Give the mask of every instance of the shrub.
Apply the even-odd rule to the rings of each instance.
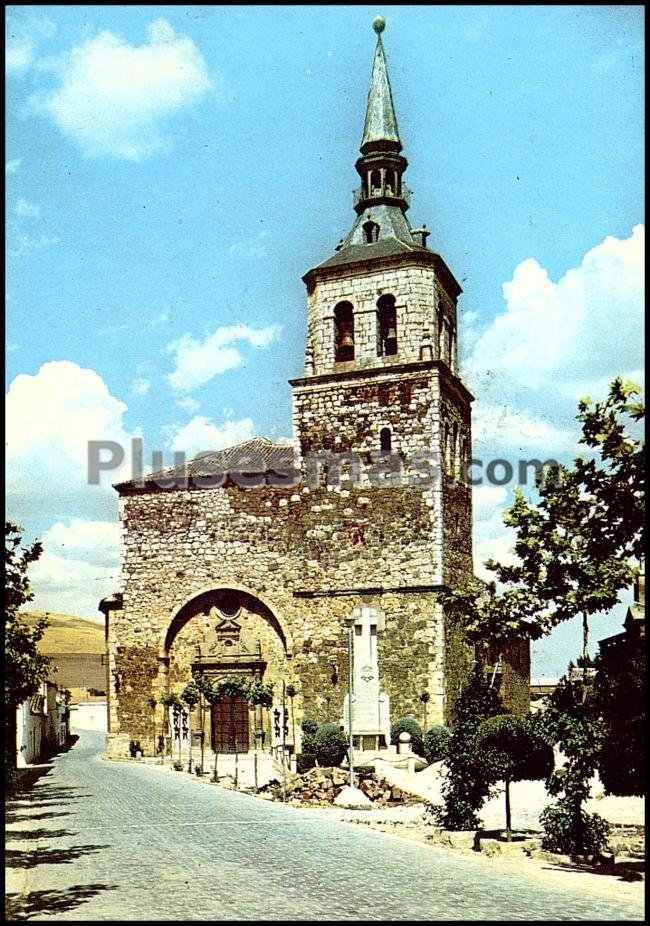
[[[416,719],[413,715],[408,715],[399,719],[391,726],[391,744],[399,744],[399,737],[400,733],[405,732],[409,733],[411,737],[411,749],[419,756],[424,757],[425,753],[424,749],[422,729]]]
[[[296,771],[298,775],[308,771],[316,765],[316,756],[313,754],[303,752],[296,755]]]
[[[312,719],[308,717],[304,717],[301,724],[301,728],[303,733],[311,735],[315,734],[318,727],[318,723]]]
[[[452,830],[474,829],[480,825],[478,813],[489,793],[490,781],[488,771],[477,748],[476,736],[481,723],[485,718],[503,713],[503,706],[496,692],[486,680],[481,663],[477,661],[455,704],[454,711],[454,721],[446,763],[445,777],[442,784],[444,806],[439,815],[439,822],[442,827]]]
[[[447,757],[451,733],[447,727],[440,725],[436,725],[428,730],[425,735],[423,741],[425,758],[430,763],[437,762]]]
[[[354,767],[354,771],[356,776],[360,778],[374,776],[375,772],[374,766],[370,765],[359,765]]]
[[[589,856],[600,857],[606,845],[610,829],[609,824],[597,814],[588,814],[580,806],[575,813],[570,812],[565,804],[561,803],[555,806],[549,805],[540,813],[540,822],[544,831],[541,845],[543,849],[572,856]]]
[[[319,726],[313,737],[313,748],[319,764],[324,767],[335,766],[340,766],[347,752],[348,744],[347,738],[336,723],[326,723]]]
[[[544,831],[542,843],[544,848],[577,856],[600,856],[606,843],[609,827],[600,817],[586,813],[583,806],[590,794],[590,783],[597,766],[604,737],[605,724],[595,710],[593,693],[589,684],[570,675],[563,677],[549,699],[541,719],[550,738],[558,744],[565,758],[562,768],[554,771],[547,780],[546,787],[549,794],[557,799],[556,805],[547,806],[539,817]]]

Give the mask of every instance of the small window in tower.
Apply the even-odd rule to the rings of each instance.
[[[335,361],[340,362],[349,361],[354,359],[354,318],[352,305],[348,302],[341,302],[336,307],[334,312],[335,334]]]
[[[376,222],[368,221],[363,224],[364,238],[366,244],[377,242],[379,237],[379,226]]]
[[[378,313],[378,356],[393,356],[397,354],[396,308],[394,296],[388,294],[380,297],[377,303]]]
[[[390,428],[385,427],[380,430],[380,451],[383,453],[390,453],[392,448],[392,437]]]
[[[381,174],[379,170],[373,170],[370,175],[370,183],[371,187],[370,191],[371,195],[381,195]]]
[[[459,457],[459,432],[457,423],[454,423],[452,427],[451,448],[451,459],[450,474],[454,479],[458,478],[460,468]]]

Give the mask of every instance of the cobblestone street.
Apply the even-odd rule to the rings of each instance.
[[[322,813],[299,810],[218,788],[160,768],[102,760],[103,735],[84,731],[72,750],[55,758],[52,769],[7,808],[7,840],[8,894],[15,919],[66,920],[366,919],[583,920],[644,919],[641,906],[626,899],[608,899],[585,892],[577,875],[564,887],[552,889],[524,873],[516,876],[494,872],[484,863],[324,817]]]

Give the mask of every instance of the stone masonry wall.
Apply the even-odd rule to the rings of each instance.
[[[456,339],[456,322],[455,301],[446,293],[432,266],[419,264],[416,258],[409,264],[402,258],[393,266],[376,267],[347,265],[338,272],[330,270],[326,279],[319,279],[308,298],[308,343],[313,355],[315,374],[327,373],[349,368],[363,368],[375,366],[389,366],[393,363],[418,360],[424,330],[428,332],[434,347],[433,359],[438,359],[439,329],[442,314],[449,320],[454,344]],[[396,301],[398,350],[396,357],[377,357],[377,301],[381,295],[393,295]],[[355,360],[351,363],[335,363],[334,308],[344,300],[353,305],[355,332]],[[454,349],[452,367],[456,369]]]
[[[354,607],[369,604],[386,611],[386,629],[378,639],[382,681],[398,713],[421,709],[419,695],[426,690],[430,693],[429,717],[443,716],[443,619],[436,592],[398,591],[409,586],[436,586],[439,568],[432,560],[430,508],[425,493],[412,488],[364,489],[353,487],[326,489],[241,488],[170,491],[135,495],[123,499],[124,532],[124,610],[112,612],[109,635],[115,669],[123,675],[119,691],[112,693],[112,733],[129,731],[135,739],[148,735],[151,725],[147,700],[163,694],[164,676],[159,664],[169,623],[182,605],[208,588],[245,588],[269,606],[287,636],[286,677],[298,681],[297,713],[307,712],[319,719],[340,719],[347,671],[347,646],[344,623]],[[171,660],[170,681],[175,689],[182,681]],[[326,597],[322,592],[345,592],[338,597]],[[265,656],[273,649],[268,640],[263,645]]]

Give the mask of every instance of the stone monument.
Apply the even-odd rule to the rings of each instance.
[[[390,745],[390,727],[389,696],[381,690],[379,675],[377,644],[377,635],[384,629],[385,621],[383,613],[376,609],[368,607],[358,607],[352,613],[353,646],[352,697],[352,726],[354,746],[360,750],[375,750]],[[345,696],[342,725],[349,736],[349,716],[348,695]]]

